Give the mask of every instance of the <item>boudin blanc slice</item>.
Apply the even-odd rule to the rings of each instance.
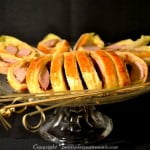
[[[39,50],[45,54],[51,54],[65,52],[70,51],[71,48],[69,42],[67,40],[63,39],[56,35],[52,33],[50,33],[47,35],[38,43],[37,48]]]
[[[27,90],[26,78],[27,68],[28,68],[31,61],[32,60],[22,60],[20,61],[19,61],[15,63],[8,69],[7,78],[8,82],[13,89],[18,92],[25,91]]]
[[[7,74],[8,72],[9,67],[13,66],[11,65],[13,64],[17,62],[17,61],[21,61],[22,59],[15,56],[11,54],[3,52],[0,52],[0,73],[3,74]]]

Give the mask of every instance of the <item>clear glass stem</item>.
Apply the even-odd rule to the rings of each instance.
[[[47,119],[47,120],[39,130],[40,135],[46,140],[49,141],[62,145],[71,144],[79,144],[83,145],[88,144],[92,144],[98,142],[108,136],[112,130],[113,126],[112,120],[107,116],[96,110],[97,109],[93,106],[89,106],[87,107],[68,107],[58,108],[54,110],[52,114],[51,113]]]

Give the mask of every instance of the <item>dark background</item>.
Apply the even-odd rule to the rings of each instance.
[[[63,38],[65,38],[70,41],[76,41],[81,34],[85,32],[96,32],[101,36],[103,40],[109,42],[113,42],[121,39],[130,38],[138,38],[142,34],[150,34],[149,7],[150,2],[145,0],[93,0],[32,0],[0,0],[0,34],[7,34],[15,36],[30,43],[36,43],[40,40],[47,34],[51,32],[57,34]]]
[[[109,42],[114,42],[122,39],[129,38],[135,39],[140,37],[143,34],[150,35],[150,2],[145,0],[10,0],[0,0],[0,34],[6,34],[14,36],[22,40],[34,45],[48,33],[54,33],[71,42],[75,42],[82,33],[89,32],[95,32],[101,36],[104,41]],[[150,149],[150,129],[149,116],[150,112],[149,103],[150,94],[146,94],[126,102],[97,107],[103,112],[109,115],[114,120],[114,129],[111,135],[107,139],[102,142],[102,144],[118,145],[120,149],[131,150],[129,149],[146,150]],[[37,143],[44,145],[52,144],[46,142],[40,138],[37,134],[29,133],[21,126],[21,116],[17,115],[10,118],[13,128],[7,132],[2,128],[0,128],[0,149],[32,149],[32,145]]]

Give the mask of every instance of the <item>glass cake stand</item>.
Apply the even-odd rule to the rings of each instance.
[[[95,106],[100,105],[122,102],[127,100],[132,99],[138,96],[149,92],[150,90],[150,82],[146,83],[132,86],[119,89],[105,90],[89,90],[73,92],[68,95],[65,96],[68,97],[67,103],[63,98],[59,102],[60,105],[51,112],[47,118],[45,123],[40,127],[39,132],[40,136],[44,139],[48,141],[53,142],[60,145],[67,145],[74,144],[87,145],[96,143],[107,137],[111,132],[113,128],[113,123],[111,118],[97,110]],[[72,97],[69,96],[72,95]]]
[[[56,92],[52,92],[36,94],[25,93],[19,94],[14,92],[9,86],[6,80],[6,76],[0,75],[0,105],[3,105],[2,101],[8,100],[10,101],[18,98],[21,102],[25,102],[29,104],[31,99],[36,108],[37,101],[42,103],[38,104],[41,108],[50,108],[49,114],[46,118],[46,121],[40,121],[45,123],[39,125],[36,131],[37,131],[43,139],[60,145],[78,144],[83,145],[87,145],[96,143],[102,140],[108,136],[111,132],[113,128],[113,122],[111,118],[97,110],[96,106],[121,102],[135,98],[140,95],[146,94],[146,93],[150,92],[150,82],[135,85],[117,89],[113,89],[107,90],[106,89],[100,90],[86,90],[78,91]],[[27,129],[30,131],[36,128],[31,129]],[[45,116],[43,112],[41,114],[43,115]],[[45,101],[47,103],[43,103]]]

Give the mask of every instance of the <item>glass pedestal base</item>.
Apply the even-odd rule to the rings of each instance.
[[[39,130],[40,135],[46,140],[49,141],[53,142],[60,145],[77,144],[83,145],[87,145],[96,143],[100,141],[106,137],[111,133],[113,126],[112,120],[107,116],[96,110],[97,109],[93,106],[88,106],[90,107],[70,107],[56,108],[53,113],[48,116],[47,120],[42,126]]]

